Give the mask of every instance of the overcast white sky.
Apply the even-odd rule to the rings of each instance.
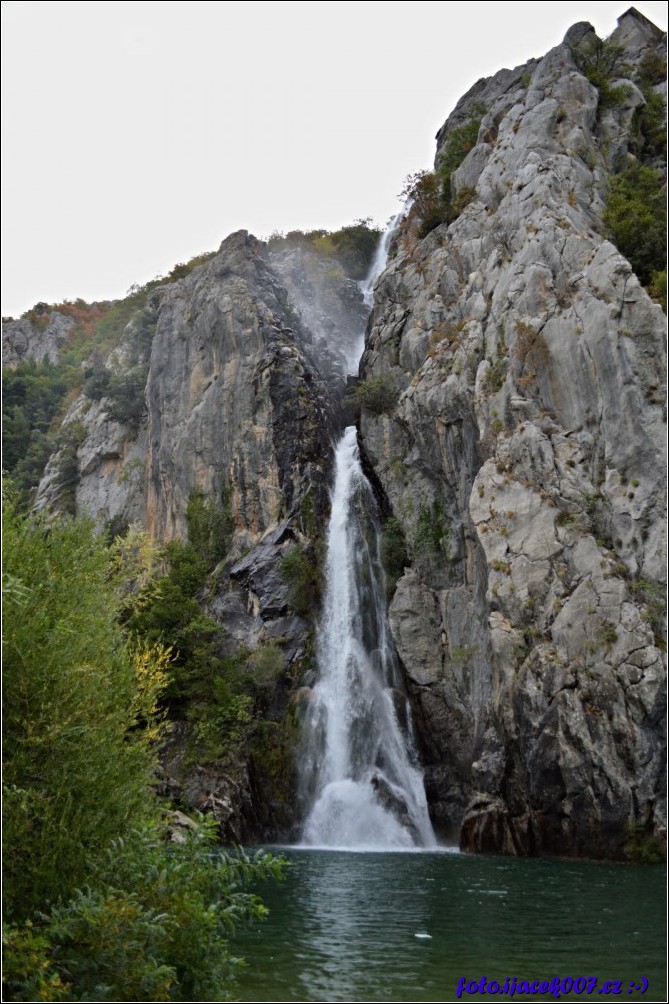
[[[262,238],[276,229],[337,227],[365,216],[383,224],[397,209],[397,195],[408,172],[432,165],[435,134],[458,99],[478,78],[546,53],[575,21],[589,20],[601,35],[610,34],[628,2],[511,3],[373,2],[188,2],[2,2],[3,60],[3,315],[17,316],[40,300],[111,299],[200,252],[216,248],[225,235],[244,227]],[[666,4],[640,1],[637,8],[666,30]]]

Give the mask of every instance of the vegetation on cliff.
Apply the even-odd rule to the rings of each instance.
[[[295,230],[285,233],[275,232],[268,239],[269,247],[276,250],[283,247],[300,246],[310,247],[325,257],[331,259],[342,267],[347,275],[356,280],[365,278],[372,262],[382,231],[373,225],[371,218],[357,220],[352,224],[331,232],[321,229],[306,231]]]
[[[476,145],[478,134],[485,109],[475,104],[467,121],[451,130],[446,141],[435,171],[420,171],[410,174],[406,179],[400,197],[411,204],[410,217],[417,221],[417,235],[421,239],[442,223],[451,223],[457,218],[474,195],[474,191],[466,187],[457,192],[453,191],[452,176],[472,148]]]

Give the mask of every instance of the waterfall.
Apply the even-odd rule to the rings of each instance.
[[[380,240],[366,278],[358,283],[365,305],[371,310],[373,304],[373,293],[375,282],[385,267],[387,260],[391,241],[407,208],[403,207],[391,220]],[[362,331],[354,343],[350,354],[347,359],[348,370],[351,375],[357,374],[359,364],[364,348],[365,331]]]
[[[386,583],[381,557],[381,534],[375,495],[362,469],[355,427],[348,427],[336,448],[334,485],[327,547],[326,582],[323,612],[317,635],[318,678],[309,702],[301,767],[302,796],[309,809],[301,838],[305,845],[357,849],[405,849],[434,846],[435,840],[428,813],[422,777],[414,747],[409,703],[404,690],[386,613]],[[367,279],[360,287],[370,306],[375,281],[385,265],[389,244],[402,213],[396,216],[381,241]]]
[[[403,207],[391,220],[378,245],[367,276],[359,285],[366,305],[371,309],[373,305],[373,296],[374,284],[386,265],[391,241],[407,208]]]
[[[355,427],[348,427],[338,445],[335,458],[336,471],[328,539],[324,609],[317,640],[319,676],[310,700],[302,768],[303,791],[311,806],[303,830],[303,844],[356,849],[405,849],[435,845],[422,779],[413,747],[410,713],[386,617],[385,578],[380,556],[381,537],[374,493],[361,468]]]

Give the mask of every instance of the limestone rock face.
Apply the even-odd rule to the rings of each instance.
[[[39,304],[32,311],[30,316],[9,320],[3,323],[2,360],[3,368],[14,369],[21,363],[31,360],[38,363],[48,361],[53,363],[57,361],[60,349],[67,340],[68,335],[75,325],[73,318],[54,309],[47,308],[46,304]]]
[[[663,582],[665,572],[664,347],[665,315],[641,286],[629,263],[605,237],[601,219],[608,176],[626,160],[633,112],[643,98],[633,81],[624,81],[624,99],[601,109],[597,90],[579,69],[578,53],[596,37],[590,25],[582,24],[544,58],[474,85],[438,134],[437,167],[453,131],[477,109],[483,113],[477,143],[450,180],[454,193],[467,189],[471,199],[456,219],[418,239],[408,220],[379,283],[360,378],[384,381],[395,401],[381,414],[362,408],[361,431],[364,451],[407,538],[410,562],[390,604],[392,631],[412,689],[424,750],[428,796],[437,825],[469,850],[617,856],[631,827],[665,834]],[[613,38],[631,67],[664,43],[655,28],[634,12],[624,15]]]
[[[337,397],[343,392],[345,375],[343,354],[325,351],[323,343],[328,324],[323,303],[319,315],[320,330],[312,331],[302,318],[300,307],[271,264],[266,246],[242,230],[226,239],[215,257],[176,282],[156,288],[126,329],[123,341],[104,362],[106,377],[97,396],[81,395],[71,406],[59,435],[64,445],[49,461],[38,492],[37,507],[64,507],[89,514],[99,525],[117,531],[136,521],[158,542],[187,538],[186,513],[189,497],[198,488],[207,499],[228,504],[233,522],[232,542],[223,566],[209,584],[204,606],[225,630],[228,657],[264,646],[280,646],[286,678],[267,702],[272,725],[283,721],[290,698],[290,685],[304,656],[312,626],[292,609],[280,564],[288,551],[297,546],[313,560],[311,545],[326,524],[333,440],[340,424]],[[239,763],[233,777],[218,764],[195,769],[183,755],[190,739],[186,723],[178,724],[166,760],[165,792],[187,805],[214,811],[224,839],[245,840],[287,832],[293,820],[277,820],[272,799],[261,797],[266,784],[248,763]],[[329,286],[337,323],[358,330],[361,301],[341,279],[348,305],[339,303],[337,287]],[[293,283],[292,270],[283,262],[282,269]]]
[[[82,395],[71,408],[63,426],[78,426],[76,503],[78,511],[87,511],[99,521],[139,519],[157,541],[186,537],[186,501],[195,488],[218,500],[229,491],[235,525],[234,552],[244,553],[283,519],[294,514],[301,500],[310,495],[317,515],[326,507],[330,442],[337,423],[337,407],[318,366],[312,336],[269,264],[265,245],[243,231],[226,238],[217,256],[178,282],[158,288],[151,296],[143,317],[149,336],[138,365],[136,322],[130,323],[126,340],[107,361],[108,370],[127,378],[129,394],[135,394],[134,421],[126,421],[106,396],[95,402]],[[38,494],[38,507],[57,502],[59,458],[56,454],[48,466]],[[131,380],[141,371],[141,383]]]

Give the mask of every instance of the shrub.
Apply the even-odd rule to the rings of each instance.
[[[654,89],[656,85],[666,80],[667,66],[665,58],[651,51],[644,56],[640,64],[636,78],[646,103],[636,110],[634,120],[634,133],[632,137],[631,150],[646,164],[655,158],[665,159],[666,155],[667,134],[666,127],[666,110],[664,97]]]
[[[49,456],[53,450],[52,425],[64,407],[68,391],[80,376],[65,364],[37,363],[31,360],[3,373],[3,403],[2,426],[3,469],[13,475],[15,486],[27,502],[32,491],[38,484]]]
[[[376,415],[380,415],[391,411],[397,402],[398,394],[393,378],[388,374],[372,377],[358,384],[350,395],[355,403]]]
[[[232,956],[226,940],[238,925],[263,918],[267,912],[257,897],[244,890],[252,881],[281,875],[281,863],[262,851],[253,856],[214,851],[215,823],[202,822],[182,835],[183,844],[168,844],[165,824],[152,823],[115,840],[96,867],[90,887],[76,891],[68,901],[52,907],[39,926],[10,929],[6,941],[5,989],[13,1000],[139,1000],[170,1001],[227,999],[242,961]]]
[[[371,265],[382,231],[373,225],[371,218],[357,220],[352,224],[331,232],[321,229],[306,231],[295,230],[284,234],[275,231],[268,239],[269,248],[276,249],[286,246],[312,248],[325,257],[335,259],[350,277],[357,280],[365,278]]]
[[[611,238],[621,252],[630,262],[640,281],[645,285],[651,282],[655,272],[666,268],[666,186],[659,172],[647,166],[635,164],[620,174],[611,177],[604,216],[604,222]]]
[[[484,111],[483,106],[475,105],[468,120],[448,133],[446,141],[440,152],[436,172],[424,170],[412,173],[406,178],[400,198],[411,203],[411,213],[419,218],[418,237],[422,238],[442,223],[452,223],[475,197],[475,189],[467,187],[454,194],[452,190],[451,177],[471,149],[476,145],[478,134]]]
[[[600,105],[605,106],[615,105],[620,98],[617,89],[611,87],[611,80],[629,75],[629,67],[624,61],[624,49],[609,40],[602,40],[596,37],[574,52],[574,56],[578,67],[587,78],[599,91],[599,97]]]
[[[448,554],[451,532],[450,523],[439,500],[434,500],[431,505],[421,504],[417,521],[414,542],[415,549],[418,554],[429,555]]]
[[[645,864],[658,864],[666,861],[666,843],[654,835],[650,829],[642,824],[628,826],[628,835],[624,845],[624,851],[627,857],[632,861]]]
[[[281,866],[267,855],[224,854],[214,850],[215,822],[204,822],[180,830],[175,844],[151,793],[156,741],[161,731],[158,702],[170,653],[150,645],[128,645],[115,618],[120,596],[118,574],[129,567],[117,544],[115,562],[89,524],[75,520],[45,524],[18,513],[10,492],[3,505],[5,729],[3,823],[6,925],[3,929],[5,1000],[227,1000],[238,964],[225,941],[237,924],[264,916],[264,907],[244,888],[252,881],[278,874]],[[144,555],[131,562],[133,573],[147,566]],[[244,705],[236,701],[237,720],[243,724]]]
[[[667,271],[666,268],[659,271],[653,271],[648,287],[648,291],[650,295],[655,301],[661,305],[665,313],[667,313]]]
[[[57,490],[57,502],[59,510],[63,513],[76,516],[76,491],[80,480],[78,458],[78,451],[85,438],[85,428],[81,422],[75,421],[61,428],[58,439],[58,454],[55,464],[55,472],[54,485]]]
[[[437,175],[431,171],[422,170],[408,175],[404,182],[404,186],[399,196],[404,202],[409,201],[411,205],[411,215],[416,215],[420,222],[417,235],[422,238],[446,220],[446,207],[442,198],[441,186]]]
[[[381,540],[381,558],[388,580],[388,590],[391,595],[394,590],[397,582],[403,573],[408,561],[405,538],[401,523],[396,517],[390,516],[384,523]]]
[[[288,585],[288,602],[295,612],[303,616],[308,615],[313,609],[320,597],[322,585],[320,574],[314,562],[300,546],[296,545],[285,554],[280,563],[280,571],[284,580]]]
[[[441,196],[447,212],[454,219],[468,202],[465,202],[458,211],[455,207],[451,185],[451,176],[462,163],[468,153],[476,144],[481,123],[485,110],[482,106],[476,105],[472,109],[469,119],[460,126],[454,128],[448,134],[446,142],[439,155],[437,174],[441,184]]]
[[[217,503],[214,499],[207,499],[201,489],[195,489],[189,496],[186,512],[189,542],[202,559],[211,567],[224,558],[228,550],[234,528],[230,506],[228,489],[224,487],[221,494],[221,502]]]
[[[4,568],[13,585],[6,603],[4,667],[5,717],[4,821],[6,904],[10,917],[26,917],[37,907],[43,908],[90,878],[91,862],[110,840],[146,816],[152,802],[147,794],[153,762],[146,723],[152,719],[156,683],[164,681],[165,658],[159,651],[152,663],[156,675],[152,678],[143,655],[141,671],[136,656],[121,639],[115,617],[118,595],[109,575],[108,553],[89,525],[80,521],[41,523],[17,514],[11,497],[5,501],[3,516]]]

